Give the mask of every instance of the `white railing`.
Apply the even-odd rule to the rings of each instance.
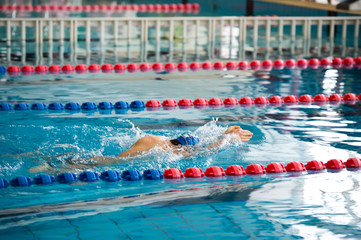
[[[346,38],[354,37],[353,46],[357,52],[360,40],[359,36],[361,17],[185,17],[174,17],[172,18],[76,18],[62,19],[56,18],[42,19],[20,19],[0,19],[0,37],[9,47],[15,41],[24,43],[28,41],[34,41],[38,43],[47,43],[51,44],[55,41],[60,43],[69,42],[73,43],[84,42],[88,44],[95,41],[102,43],[124,40],[130,43],[137,41],[141,43],[143,55],[147,50],[150,40],[155,40],[155,53],[159,54],[161,39],[169,39],[169,52],[172,52],[173,42],[179,39],[185,41],[192,39],[196,47],[202,41],[207,43],[211,57],[215,46],[218,42],[221,53],[224,45],[232,45],[236,39],[239,52],[244,52],[246,40],[252,42],[253,48],[262,47],[269,48],[272,39],[278,40],[280,52],[285,36],[288,42],[295,43],[298,36],[303,39],[305,49],[309,49],[309,45],[312,38],[322,44],[322,38],[327,37],[332,50],[336,37],[340,37],[342,46],[346,46]],[[341,37],[339,31],[335,31],[336,26],[341,30]],[[324,26],[328,26],[328,31],[325,31]],[[259,38],[263,38],[260,44]],[[352,30],[348,30],[351,25]]]

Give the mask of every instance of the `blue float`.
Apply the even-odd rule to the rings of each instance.
[[[129,103],[124,101],[119,101],[115,103],[114,108],[117,109],[129,109]]]
[[[139,171],[138,170],[134,170],[130,169],[132,170],[126,170],[122,172],[121,177],[123,180],[130,181],[138,181],[142,179],[142,177]]]
[[[110,102],[101,102],[98,104],[98,108],[104,110],[109,110],[114,108],[112,103]]]
[[[96,104],[93,102],[86,102],[82,104],[81,109],[86,110],[96,110],[97,108]]]
[[[68,103],[65,105],[65,109],[68,110],[75,111],[80,110],[80,106],[79,103],[78,103],[70,102],[72,103]]]
[[[4,66],[0,66],[0,74],[2,74],[6,72],[6,68]]]
[[[35,103],[31,105],[31,109],[34,110],[46,110],[47,108],[45,104],[43,103]]]
[[[29,110],[30,108],[28,104],[24,103],[19,103],[14,105],[14,110]]]
[[[8,186],[8,181],[5,179],[0,178],[0,188],[7,188]]]
[[[99,178],[98,173],[90,171],[84,171],[86,172],[82,172],[79,176],[79,180],[81,181],[88,182],[94,182],[99,180]]]
[[[72,183],[76,181],[77,181],[76,175],[74,173],[66,172],[67,173],[63,173],[57,176],[57,181],[61,183]]]
[[[163,179],[163,176],[161,172],[159,171],[161,170],[153,169],[148,169],[143,172],[143,179],[146,180],[158,180]]]
[[[105,181],[112,182],[119,181],[121,179],[118,171],[112,170],[108,170],[103,172],[102,172],[100,176],[100,180],[101,179]]]
[[[12,106],[9,104],[5,103],[1,103],[0,106],[0,110],[3,111],[8,111],[12,110]]]
[[[55,180],[54,176],[49,175],[45,174],[40,174],[42,175],[39,175],[35,177],[34,178],[34,183],[40,185],[52,184],[56,181]]]
[[[18,176],[20,177],[17,177],[11,180],[10,183],[12,186],[17,187],[22,186],[20,187],[26,186],[30,186],[31,184],[31,179],[28,177],[22,176]]]
[[[63,104],[61,103],[60,103],[54,102],[56,103],[51,103],[48,105],[48,109],[51,110],[63,110],[64,108]]]
[[[137,100],[136,101],[132,101],[130,105],[130,108],[145,108],[145,105],[143,101]]]

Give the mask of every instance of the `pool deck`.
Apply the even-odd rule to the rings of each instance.
[[[337,10],[336,5],[324,4],[313,2],[301,0],[257,0],[257,1],[274,3],[288,5],[292,6],[309,8],[327,11],[332,12],[348,13],[349,14],[361,15],[361,11],[348,10],[338,9]]]

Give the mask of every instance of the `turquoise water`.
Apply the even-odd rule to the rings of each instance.
[[[1,190],[0,230],[2,239],[23,238],[27,239],[70,238],[83,239],[89,237],[101,238],[105,234],[111,238],[124,239],[146,238],[151,239],[167,239],[202,238],[211,239],[232,238],[264,239],[335,238],[357,239],[361,236],[359,189],[361,172],[344,170],[338,173],[326,172],[317,174],[244,176],[240,178],[163,180],[158,181],[77,183],[70,185],[56,183],[50,186],[12,187]],[[225,167],[235,164],[246,166],[253,163],[259,163],[265,166],[272,162],[286,163],[293,161],[307,162],[315,159],[325,162],[334,158],[345,160],[351,157],[360,157],[360,103],[353,104],[299,105],[275,107],[242,107],[228,108],[182,109],[150,111],[104,112],[8,111],[0,111],[0,176],[9,180],[19,175],[36,176],[27,172],[29,168],[46,163],[54,166],[47,171],[54,174],[67,167],[69,161],[87,163],[90,156],[115,156],[129,147],[140,137],[150,134],[164,135],[172,138],[189,131],[199,136],[203,145],[213,142],[228,126],[237,125],[254,133],[253,139],[243,144],[227,143],[219,152],[203,150],[195,156],[186,158],[169,153],[154,151],[126,162],[121,162],[107,166],[87,167],[92,171],[137,169],[141,171],[151,168],[163,170],[170,168],[180,168],[183,172],[190,167],[199,167],[204,171],[211,166]],[[21,102],[27,103],[76,102],[126,101],[155,99],[159,100],[189,98],[235,97],[239,99],[245,96],[300,95],[305,94],[360,93],[360,69],[302,69],[252,71],[180,73],[168,74],[142,73],[121,75],[105,74],[23,76],[3,79],[0,86],[0,102],[13,104]],[[79,174],[84,169],[74,168],[73,172]]]

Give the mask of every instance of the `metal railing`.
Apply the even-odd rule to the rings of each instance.
[[[29,41],[40,43],[50,43],[57,42],[61,44],[65,42],[77,43],[82,42],[89,44],[93,42],[105,43],[111,41],[126,40],[129,44],[135,41],[140,41],[143,48],[139,51],[146,52],[150,40],[155,40],[155,52],[160,53],[160,40],[169,39],[169,52],[172,52],[173,42],[179,39],[186,41],[190,39],[198,45],[200,40],[206,41],[211,55],[217,42],[222,53],[222,46],[236,44],[240,52],[244,52],[246,41],[251,42],[252,48],[264,47],[268,49],[272,40],[277,39],[281,49],[285,40],[295,44],[297,36],[304,41],[304,47],[308,50],[311,39],[316,40],[321,46],[323,38],[327,37],[332,48],[336,37],[341,38],[341,45],[346,47],[346,39],[353,38],[353,46],[357,52],[360,42],[360,27],[361,17],[186,17],[174,17],[172,18],[80,18],[61,19],[57,18],[41,19],[0,19],[0,28],[7,31],[0,31],[0,40],[8,46],[15,42],[25,43]],[[265,39],[259,42],[260,38]]]

